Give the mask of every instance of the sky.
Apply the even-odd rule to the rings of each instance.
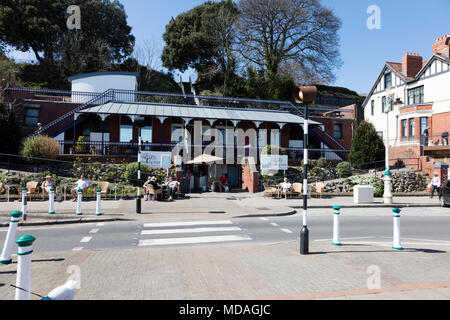
[[[450,33],[450,20],[448,16],[450,9],[450,0],[345,0],[319,0],[323,5],[333,10],[334,14],[342,20],[342,26],[339,32],[341,57],[343,64],[341,68],[336,71],[336,81],[331,85],[345,87],[363,94],[369,92],[386,61],[401,62],[402,56],[407,52],[413,52],[418,53],[427,59],[432,55],[432,45],[437,38]],[[132,32],[138,45],[144,41],[152,41],[164,46],[162,36],[170,19],[204,2],[204,0],[121,0],[128,17],[128,23],[132,28]],[[367,13],[368,8],[374,5],[380,9],[380,29],[368,29],[367,22],[373,15],[373,11]],[[30,55],[16,53],[14,57],[20,60],[28,59]],[[195,81],[195,74],[192,70],[182,75],[185,82],[190,74]],[[175,72],[176,80],[180,80],[178,74]]]

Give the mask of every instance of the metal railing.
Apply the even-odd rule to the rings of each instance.
[[[78,104],[84,103],[96,97],[102,93],[87,92],[75,91],[53,90],[43,89],[19,88],[13,87],[6,89],[4,95],[5,99],[11,99],[15,98],[26,99],[41,101],[62,102]]]

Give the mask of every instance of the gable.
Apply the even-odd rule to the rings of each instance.
[[[429,77],[435,76],[442,73],[450,71],[450,61],[434,55],[417,75],[416,80],[420,80],[425,79]]]

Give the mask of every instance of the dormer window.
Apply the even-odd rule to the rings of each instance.
[[[386,89],[387,89],[391,87],[392,85],[392,74],[390,73],[386,73],[384,77],[385,90]]]

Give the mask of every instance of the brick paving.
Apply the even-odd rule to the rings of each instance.
[[[429,248],[407,248],[400,252],[381,245],[346,245],[342,247],[334,247],[324,243],[313,243],[310,248],[311,254],[307,256],[300,256],[297,241],[283,243],[260,245],[244,245],[228,244],[219,248],[206,245],[194,247],[134,249],[107,251],[90,251],[34,254],[32,266],[32,292],[44,295],[67,280],[70,274],[66,273],[68,267],[74,265],[81,268],[81,289],[77,291],[76,299],[84,300],[97,299],[118,299],[133,300],[137,299],[176,300],[280,299],[450,299],[450,275],[448,271],[450,256],[444,249],[433,245],[433,251]],[[7,266],[0,266],[0,299],[14,299],[14,290],[8,284],[15,284],[15,274],[17,263]],[[381,273],[381,288],[377,290],[367,289],[367,268],[372,265],[379,266]]]

